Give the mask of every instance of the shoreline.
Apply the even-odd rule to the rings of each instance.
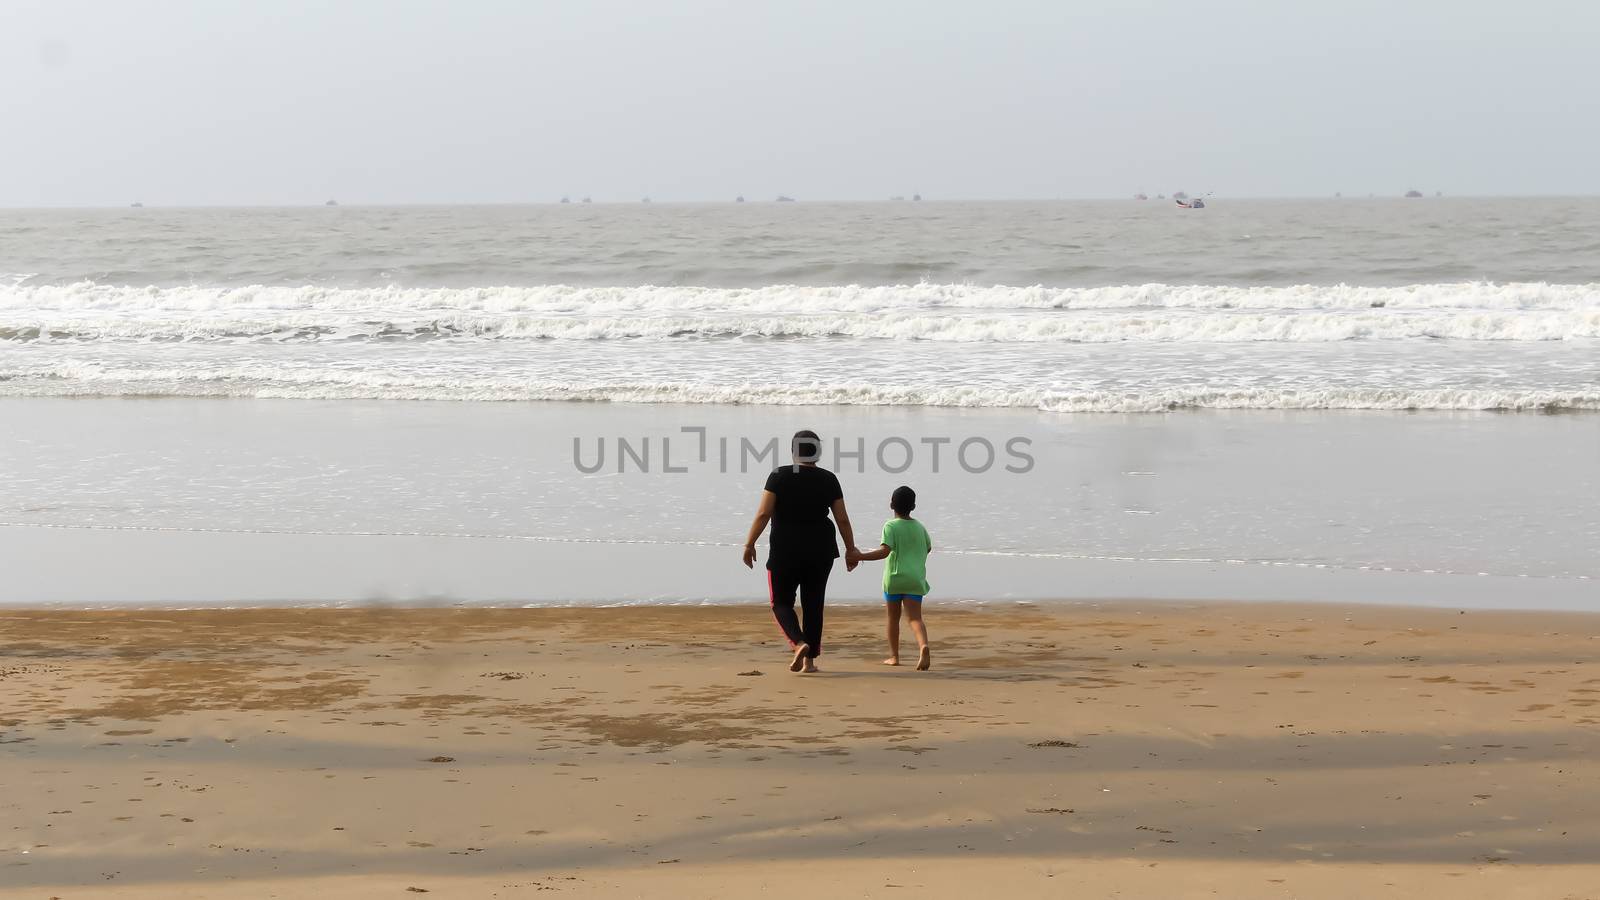
[[[874,528],[897,484],[916,486],[938,545],[980,552],[952,556],[933,585],[940,595],[1002,599],[1141,595],[1178,598],[1369,600],[1571,607],[1592,603],[1592,581],[1530,577],[1598,575],[1588,535],[1597,527],[1591,447],[1600,417],[1364,413],[1213,413],[1191,416],[1052,417],[995,410],[943,411],[841,407],[779,415],[767,407],[679,408],[552,403],[504,406],[440,403],[0,400],[20,437],[7,445],[13,475],[0,497],[0,563],[12,573],[0,600],[36,603],[251,603],[283,600],[605,601],[619,598],[742,599],[766,591],[722,544],[739,541],[782,436],[803,425],[830,437],[826,449],[859,527]],[[960,446],[994,449],[995,466],[977,473],[958,465]],[[1015,473],[1005,448],[1023,441],[1035,465]],[[875,595],[868,578],[837,575],[844,591]],[[609,451],[603,472],[574,450]],[[621,463],[624,437],[649,463]],[[771,452],[751,460],[738,449],[747,440]]]
[[[747,599],[648,598],[598,602],[495,600],[471,601],[427,598],[336,601],[308,599],[287,599],[262,602],[142,604],[0,603],[0,618],[10,615],[185,613],[270,613],[275,611],[321,613],[450,613],[634,611],[644,610],[730,612],[766,608],[767,599],[753,594]],[[1600,600],[1591,608],[1492,606],[1441,603],[1368,601],[1341,599],[1311,600],[1287,598],[1245,599],[1210,596],[1183,598],[1152,596],[1045,598],[998,598],[928,597],[927,604],[958,613],[1001,614],[1012,609],[1046,613],[1091,609],[1112,612],[1192,611],[1227,606],[1267,610],[1357,610],[1521,616],[1571,616],[1600,619]],[[882,597],[828,597],[827,609],[856,613],[882,609]]]
[[[1594,614],[1491,612],[1321,604],[1183,603],[946,608],[929,603],[935,667],[927,674],[882,666],[881,612],[853,607],[831,609],[820,676],[790,675],[778,631],[763,607],[0,611],[0,679],[10,699],[0,719],[0,812],[15,825],[0,841],[0,896],[305,896],[391,896],[412,886],[440,894],[519,896],[558,887],[572,895],[745,896],[805,877],[838,891],[875,894],[890,884],[955,897],[998,885],[1028,896],[1074,888],[1133,897],[1337,897],[1362,895],[1583,896],[1600,876],[1590,851],[1600,834],[1589,787],[1600,774],[1600,673],[1591,662],[1600,632]]]
[[[443,535],[350,535],[18,526],[1,528],[0,562],[10,573],[0,609],[348,608],[373,607],[566,608],[735,606],[766,601],[763,575],[740,566],[733,545],[463,538]],[[1055,554],[943,553],[934,595],[938,602],[959,605],[1034,603],[1152,602],[1357,603],[1396,607],[1572,611],[1600,610],[1594,578],[1581,574],[1550,576],[1411,571],[1282,562],[1061,557]],[[872,608],[880,601],[877,572],[847,574],[840,568],[829,581],[829,605]],[[107,567],[84,567],[85,558],[112,561]],[[649,591],[641,590],[642,573],[649,573]]]

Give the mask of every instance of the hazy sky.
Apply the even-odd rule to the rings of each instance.
[[[874,199],[920,191],[931,198],[1097,197],[1183,189],[1233,195],[1396,194],[1412,187],[1451,194],[1600,193],[1600,2],[1528,0],[1263,0],[1259,2],[1026,0],[582,2],[300,0],[0,0],[0,206],[221,204],[523,202],[592,195],[596,200],[773,198]]]

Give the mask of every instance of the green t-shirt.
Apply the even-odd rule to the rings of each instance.
[[[885,594],[907,594],[923,596],[931,589],[926,579],[926,561],[931,548],[931,538],[921,522],[914,519],[896,517],[886,522],[883,528],[881,542],[890,548],[884,572],[883,589]]]

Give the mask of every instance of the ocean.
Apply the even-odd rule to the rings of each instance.
[[[929,573],[951,600],[1293,599],[1588,608],[1600,591],[1600,199],[1225,200],[1195,211],[1152,200],[1016,203],[796,203],[0,211],[0,543],[10,577],[0,601],[15,604],[419,602],[572,603],[761,600],[761,583],[736,562],[773,443],[804,426],[824,433],[826,464],[840,471],[863,544],[872,544],[893,486],[913,483],[941,550]],[[836,597],[871,598],[870,576],[840,577]]]

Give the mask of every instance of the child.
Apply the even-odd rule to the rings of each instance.
[[[887,559],[883,582],[887,616],[887,633],[890,655],[884,662],[891,666],[899,666],[899,621],[903,609],[919,645],[917,671],[930,669],[931,658],[927,633],[922,616],[922,601],[929,589],[926,577],[926,559],[932,548],[930,535],[920,522],[909,515],[915,507],[916,494],[909,486],[900,486],[893,492],[890,505],[896,516],[883,526],[880,548],[860,553],[860,560]]]

